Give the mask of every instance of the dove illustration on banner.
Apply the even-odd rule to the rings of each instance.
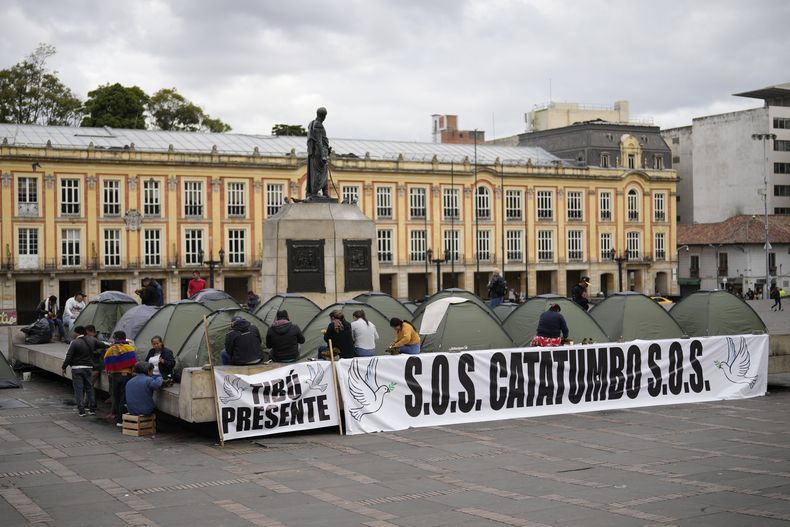
[[[240,385],[242,381],[239,377],[227,375],[224,377],[223,390],[227,396],[221,396],[220,401],[224,404],[241,398],[243,392],[243,388]]]
[[[325,370],[320,367],[315,367],[311,364],[307,364],[307,367],[310,373],[310,376],[307,380],[307,388],[305,391],[305,393],[315,389],[323,393],[327,388],[327,384],[323,382],[324,378]]]
[[[388,385],[378,385],[376,374],[378,359],[373,357],[368,363],[364,378],[362,377],[359,367],[360,360],[353,360],[349,368],[349,377],[348,384],[350,393],[360,406],[350,409],[349,412],[353,418],[360,422],[365,415],[377,412],[382,407],[384,400],[384,396],[395,389],[396,383],[391,383]]]
[[[725,376],[730,382],[748,384],[749,388],[753,388],[759,376],[747,376],[750,368],[750,354],[745,339],[741,336],[738,350],[736,352],[736,346],[733,338],[727,337],[728,353],[728,358],[726,362],[714,361],[714,365],[722,370]]]

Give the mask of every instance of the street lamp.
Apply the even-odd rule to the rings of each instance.
[[[441,264],[445,262],[449,261],[449,253],[445,254],[444,258],[432,258],[432,251],[429,250],[429,258],[430,262],[436,265],[437,279],[437,292],[442,290],[442,285]]]
[[[201,249],[200,253],[200,263],[204,264],[209,266],[209,287],[214,289],[214,271],[215,267],[221,267],[224,263],[225,252],[224,249],[220,249],[218,255],[219,253],[219,260],[203,260],[204,253]]]
[[[678,293],[680,296],[680,264],[679,255],[680,251],[685,250],[688,254],[689,250],[689,245],[682,245],[676,249],[676,280],[678,283]]]
[[[723,244],[713,244],[709,243],[708,246],[714,249],[715,253],[715,262],[714,262],[716,273],[715,271],[716,283],[715,289],[719,289],[720,283],[720,275],[721,269],[719,263],[719,251]]]
[[[622,285],[622,270],[623,264],[629,260],[629,252],[627,249],[620,256],[616,256],[616,253],[614,249],[611,249],[610,254],[610,258],[617,263],[618,267],[618,277],[619,291],[624,291]]]
[[[425,297],[427,298],[429,295],[429,264],[432,260],[433,253],[432,249],[428,248],[426,252],[425,265]]]
[[[776,134],[764,133],[758,133],[751,136],[753,140],[761,141],[763,145],[763,158],[764,186],[763,190],[764,210],[764,215],[765,269],[765,284],[763,290],[764,300],[769,298],[768,288],[770,284],[769,253],[770,246],[769,244],[768,221],[768,190],[767,167],[768,162],[767,157],[767,142],[776,139]]]

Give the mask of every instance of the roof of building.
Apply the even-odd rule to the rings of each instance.
[[[734,94],[732,95],[760,99],[772,99],[780,97],[786,97],[790,96],[790,82],[788,82],[750,91]]]
[[[764,216],[740,215],[729,218],[723,222],[688,225],[678,224],[677,245],[739,244],[764,244],[765,238]],[[790,216],[780,215],[769,215],[768,220],[769,242],[774,243],[790,243]]]
[[[0,124],[0,141],[3,145],[80,150],[90,148],[112,150],[129,150],[153,152],[210,153],[252,156],[256,148],[261,157],[280,157],[294,151],[297,157],[307,158],[306,138],[295,136],[276,136],[249,134],[138,130],[125,129],[30,125]],[[435,155],[439,162],[474,162],[476,145],[397,141],[345,139],[329,138],[334,154],[343,157],[369,158],[376,160],[396,160],[401,156],[408,161],[431,161]],[[493,164],[497,158],[504,164],[554,165],[562,163],[560,159],[539,147],[486,145],[478,144],[476,148],[478,164]]]

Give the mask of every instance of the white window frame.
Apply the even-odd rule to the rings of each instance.
[[[554,262],[554,230],[538,230],[537,233],[536,254],[539,262]]]
[[[486,229],[477,231],[476,246],[476,256],[481,261],[492,261],[493,257],[491,247],[491,231]]]
[[[515,189],[506,189],[505,194],[505,214],[506,220],[523,220],[523,191]]]
[[[144,256],[143,265],[146,267],[162,267],[162,256],[161,252],[162,242],[162,230],[158,228],[151,229],[143,229],[143,252]]]
[[[599,194],[599,217],[601,221],[612,221],[613,217],[612,201],[613,197],[613,193],[610,191],[601,191]]]
[[[416,230],[411,230],[409,235],[410,241],[409,248],[410,246],[409,257],[411,263],[421,263],[426,261],[427,241],[426,231],[424,230],[414,229]]]
[[[241,228],[232,228],[227,230],[227,261],[228,265],[243,265],[247,263],[246,253],[247,249],[247,229]]]
[[[202,181],[188,180],[184,180],[183,185],[184,198],[183,207],[184,217],[189,218],[203,218],[205,213],[203,191],[204,186]]]
[[[60,190],[61,194],[60,209],[61,216],[80,216],[81,212],[81,180],[78,178],[62,178],[60,181]]]
[[[443,244],[444,254],[446,261],[460,262],[460,229],[446,229],[443,233]]]
[[[639,221],[639,192],[635,189],[631,188],[626,192],[627,212],[627,219],[632,222]]]
[[[17,208],[19,216],[39,216],[38,186],[38,178],[32,177],[19,177],[17,180]]]
[[[376,188],[376,217],[384,219],[394,219],[393,199],[392,198],[393,194],[391,186],[380,186]]]
[[[226,187],[226,209],[227,217],[232,218],[245,218],[247,214],[247,206],[246,202],[247,192],[247,187],[246,182],[240,181],[228,181]]]
[[[656,232],[654,235],[654,259],[657,261],[664,261],[667,259],[666,254],[666,234],[663,232]]]
[[[604,152],[600,154],[600,167],[603,168],[610,168],[611,166],[611,162],[610,153],[606,152]]]
[[[653,158],[653,168],[656,170],[663,170],[664,168],[664,160],[663,156],[659,155],[654,155]]]
[[[476,218],[486,220],[491,219],[491,193],[487,186],[482,185],[478,185],[475,194],[475,204]]]
[[[553,221],[554,217],[553,195],[553,191],[545,190],[538,190],[536,193],[536,212],[538,221]]]
[[[583,221],[583,217],[584,191],[567,191],[566,195],[567,207],[567,219],[570,221]]]
[[[427,189],[424,187],[409,187],[409,215],[410,219],[422,219],[426,218],[427,212]]]
[[[567,257],[569,262],[580,262],[584,260],[584,239],[582,230],[569,230],[567,233]]]
[[[377,254],[379,263],[391,264],[394,262],[393,245],[393,229],[377,229]]]
[[[20,227],[17,234],[18,240],[18,256],[39,256],[39,229],[36,227]]]
[[[355,204],[359,203],[360,199],[360,190],[358,185],[343,185],[341,188],[342,200],[344,203]]]
[[[506,261],[511,262],[523,262],[523,231],[510,229],[511,230],[506,230]]]
[[[103,267],[121,267],[121,229],[115,228],[104,228],[102,233],[103,243]]]
[[[76,268],[81,266],[81,229],[63,228],[61,231],[61,267],[68,268]]]
[[[627,154],[627,168],[630,169],[636,169],[636,154],[632,153],[628,153],[630,154]]]
[[[443,188],[443,216],[445,220],[456,220],[460,219],[460,190],[456,188]]]
[[[203,229],[184,229],[184,264],[190,266],[197,266],[201,265],[201,254],[204,250],[204,238],[205,234]]]
[[[265,187],[266,197],[266,216],[269,217],[275,215],[283,207],[285,196],[285,185],[282,183],[267,183]]]
[[[626,248],[628,256],[628,261],[639,261],[641,258],[641,233],[638,231],[627,231],[626,234]]]
[[[121,181],[117,179],[102,179],[102,217],[121,217]]]
[[[666,221],[666,213],[665,206],[667,201],[666,198],[666,194],[663,192],[657,192],[653,194],[654,216],[654,221],[661,222]]]
[[[160,181],[152,178],[148,180],[143,180],[143,215],[147,217],[161,217],[162,204],[161,183]]]
[[[602,262],[611,260],[613,255],[612,251],[613,249],[613,237],[612,233],[608,232],[601,232],[599,239],[599,260]]]

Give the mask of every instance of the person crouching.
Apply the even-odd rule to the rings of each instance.
[[[558,304],[552,303],[547,311],[541,314],[538,324],[536,335],[531,342],[531,346],[549,347],[554,346],[560,346],[563,339],[568,339],[569,331],[564,316],[560,313],[561,309]]]
[[[153,414],[155,407],[155,403],[153,397],[154,392],[162,388],[163,384],[163,378],[159,375],[153,376],[154,365],[148,362],[138,362],[134,367],[134,376],[126,383],[125,390],[125,394],[127,409],[129,414],[140,416]]]

